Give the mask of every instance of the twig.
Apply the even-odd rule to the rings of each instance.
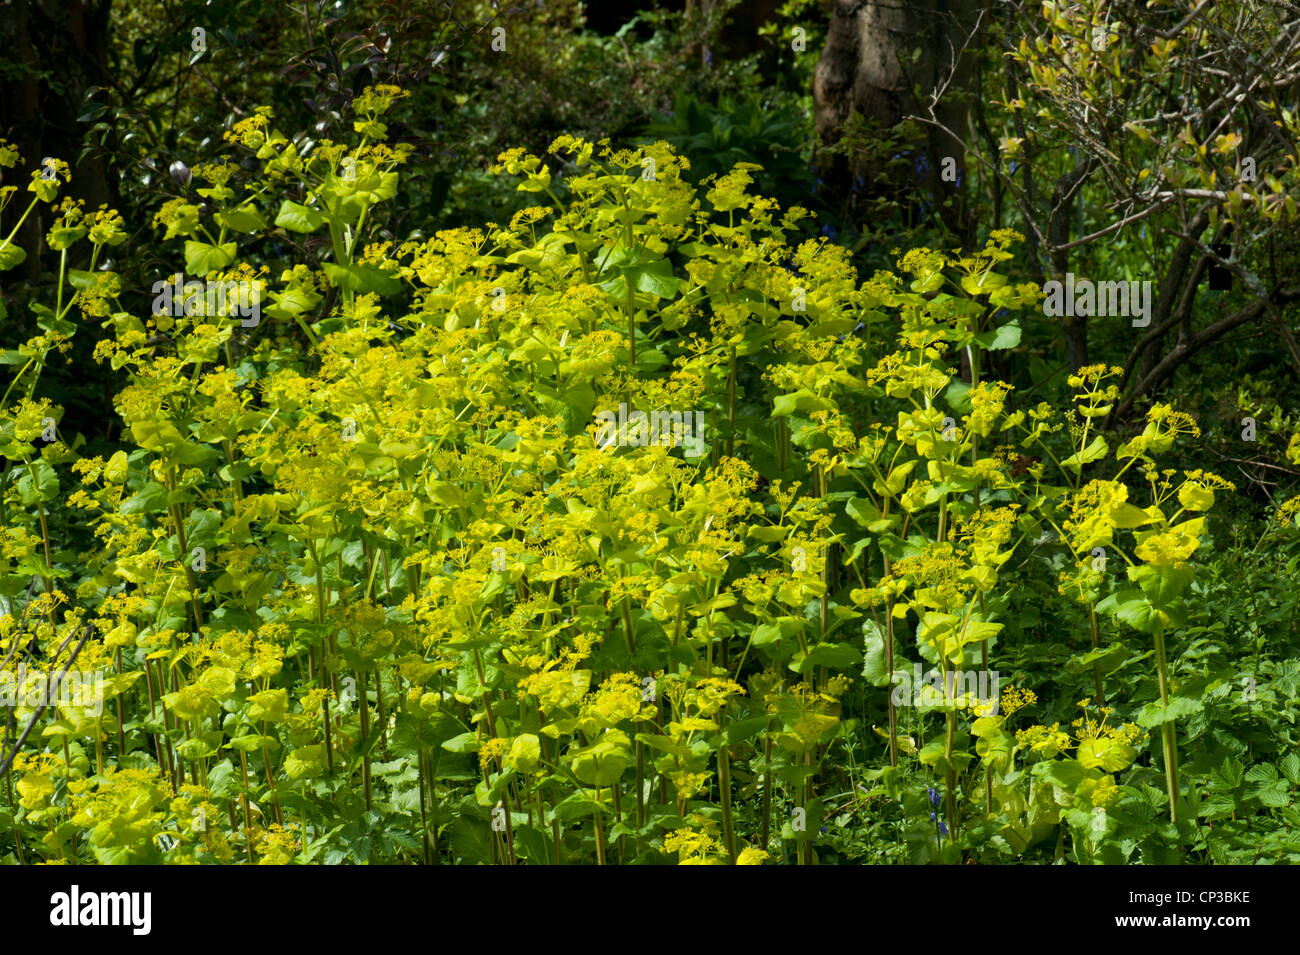
[[[11,764],[50,702],[44,698],[8,754],[0,763],[0,776],[4,776],[9,771]],[[56,687],[62,684],[63,679],[94,630],[94,622],[88,622],[84,634],[72,653],[55,683]],[[71,634],[63,643],[64,648],[71,639]],[[45,697],[50,696],[46,692]]]

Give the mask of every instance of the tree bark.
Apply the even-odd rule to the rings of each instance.
[[[76,119],[81,110],[88,87],[107,83],[111,0],[11,0],[0,20],[0,39],[17,74],[0,94],[0,131],[17,146],[24,159],[24,168],[15,170],[21,191],[32,171],[39,168],[45,156],[62,159],[72,167],[72,184],[61,192],[85,200],[88,209],[117,204],[117,189],[101,157],[93,152],[81,157],[84,128]],[[38,205],[17,237],[28,256],[25,265],[28,280],[39,278],[39,238],[49,227],[48,206]]]
[[[1080,157],[1073,171],[1060,177],[1054,190],[1048,224],[1049,261],[1053,280],[1064,282],[1069,268],[1069,250],[1064,248],[1070,240],[1071,211],[1078,193],[1091,171],[1091,163],[1088,158]],[[1072,371],[1088,364],[1088,329],[1086,316],[1064,316],[1062,322],[1067,364]]]
[[[887,130],[897,127],[905,117],[923,110],[913,90],[918,87],[927,111],[931,94],[948,86],[934,108],[940,123],[962,135],[969,124],[969,93],[973,71],[973,55],[965,48],[975,20],[975,0],[925,0],[915,3],[887,3],[876,0],[835,0],[826,40],[813,79],[815,129],[820,143],[838,143],[847,120],[855,113]],[[931,212],[940,211],[948,200],[957,203],[958,211],[941,215],[963,241],[971,237],[973,224],[962,203],[962,182],[943,178],[944,158],[955,160],[958,179],[964,180],[964,150],[959,142],[937,127],[929,126],[911,146],[916,156],[916,184],[927,197]],[[869,182],[868,170],[856,168],[841,155],[822,163],[820,174],[826,191],[842,201]],[[912,49],[920,47],[921,57],[912,63]],[[899,194],[897,182],[888,188],[891,196]]]

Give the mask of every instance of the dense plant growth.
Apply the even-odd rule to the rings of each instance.
[[[1052,405],[989,374],[994,357],[1020,344],[1020,316],[1040,307],[1042,288],[1010,279],[1022,237],[1000,229],[973,253],[898,249],[895,268],[861,278],[840,246],[802,236],[803,211],[755,194],[750,163],[691,183],[688,159],[663,142],[632,149],[561,135],[544,157],[512,148],[494,169],[530,201],[508,221],[399,241],[384,231],[402,196],[409,147],[388,142],[400,89],[380,84],[353,101],[348,142],[291,140],[264,108],[229,130],[229,159],[193,168],[197,197],[167,201],[154,221],[170,254],[150,308],[127,308],[119,275],[97,267],[127,236],[121,216],[60,198],[69,170],[53,159],[22,190],[2,187],[6,226],[40,206],[54,219],[45,241],[61,262],[57,287],[30,307],[41,332],[4,355],[0,647],[18,699],[4,732],[0,852],[18,862],[583,863],[1298,861],[1295,593],[1298,498],[1274,510],[1259,541],[1234,540],[1208,523],[1235,486],[1207,470],[1179,468],[1178,443],[1200,432],[1192,418],[1161,402],[1121,441],[1102,434],[1122,369],[1090,364],[1068,377],[1069,401]],[[114,399],[126,448],[83,457],[36,386],[72,337],[103,327],[95,358],[130,379]],[[93,676],[101,700],[40,699],[48,674]],[[1267,597],[1248,636],[1224,629],[1224,606]],[[251,314],[209,290],[265,289]],[[22,251],[6,239],[0,266],[17,266]]]

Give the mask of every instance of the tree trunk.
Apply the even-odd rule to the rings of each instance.
[[[839,141],[845,124],[854,113],[886,130],[895,128],[909,115],[928,116],[930,94],[948,84],[934,111],[938,122],[959,136],[966,135],[970,113],[968,96],[973,72],[973,57],[965,48],[976,18],[974,0],[928,0],[907,4],[835,0],[827,38],[813,78],[815,128],[820,142],[830,145]],[[965,242],[973,236],[973,225],[961,201],[965,159],[960,143],[938,126],[926,125],[924,134],[909,144],[914,156],[914,186],[925,195],[925,213],[937,212],[949,200],[957,205],[940,215]],[[858,168],[842,155],[823,162],[819,173],[830,196],[844,200],[867,183],[869,170]],[[957,175],[944,177],[945,158],[955,162],[947,167]],[[898,196],[899,183],[888,186],[889,195]],[[912,51],[919,46],[921,57],[913,63]],[[913,94],[918,86],[922,102]]]
[[[1060,177],[1054,190],[1048,224],[1049,262],[1053,280],[1064,282],[1069,268],[1069,249],[1061,248],[1070,242],[1071,212],[1079,190],[1091,171],[1091,161],[1086,158],[1079,158],[1073,171]],[[1067,365],[1073,372],[1089,363],[1087,316],[1064,316],[1062,322]]]
[[[60,192],[85,200],[89,210],[103,204],[116,205],[117,191],[101,157],[92,152],[81,158],[84,127],[77,121],[88,87],[107,83],[110,0],[11,0],[0,18],[0,39],[13,72],[0,97],[0,131],[17,146],[25,162],[16,179],[22,190],[32,170],[38,169],[45,156],[65,160],[72,168],[72,185]],[[17,238],[28,254],[26,277],[34,281],[39,275],[38,239],[50,225],[47,206],[38,205]]]

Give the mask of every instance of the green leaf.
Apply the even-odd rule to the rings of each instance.
[[[850,644],[836,644],[821,642],[810,648],[806,656],[797,654],[789,665],[790,669],[805,674],[811,673],[815,667],[825,666],[831,669],[844,670],[857,666],[862,660],[862,654]]]
[[[671,299],[677,295],[679,284],[672,271],[671,262],[660,256],[654,256],[642,249],[630,250],[621,247],[611,255],[609,263],[603,274],[604,278],[596,284],[611,297],[621,302],[626,299],[628,282],[638,291],[663,299]]]
[[[731,745],[743,742],[751,738],[768,727],[772,717],[766,715],[746,719],[735,723],[730,724],[726,727],[723,735],[727,743]]]
[[[609,729],[593,744],[580,750],[573,755],[572,763],[573,773],[583,782],[600,788],[614,783],[633,762],[632,756],[628,748],[629,738],[618,729]]]
[[[332,263],[323,263],[323,269],[333,285],[358,294],[373,293],[384,295],[393,295],[402,291],[402,281],[389,272],[373,266],[360,264],[342,266]]]
[[[1124,502],[1110,509],[1107,515],[1117,528],[1130,529],[1155,521],[1156,517],[1131,504]]]
[[[267,229],[267,223],[264,215],[256,206],[249,204],[235,209],[216,213],[214,217],[218,224],[233,231],[243,233],[256,233]]]
[[[21,247],[12,243],[0,244],[0,271],[8,270],[22,263],[26,258],[26,251]]]
[[[1083,766],[1075,759],[1054,759],[1039,762],[1034,764],[1030,770],[1033,776],[1049,781],[1060,790],[1073,794],[1083,779],[1085,774]]]
[[[1239,788],[1244,780],[1244,764],[1229,757],[1225,757],[1223,763],[1211,772],[1212,787],[1220,791],[1230,792]]]
[[[957,413],[968,414],[973,410],[969,394],[972,387],[967,383],[957,379],[949,383],[944,393],[944,400],[950,409]]]
[[[1184,591],[1195,575],[1192,566],[1177,568],[1168,566],[1138,565],[1128,567],[1128,577],[1139,585],[1154,607],[1163,608],[1171,606]]]
[[[68,279],[71,286],[79,291],[93,288],[96,283],[96,272],[70,268],[68,270]]]
[[[1018,318],[1013,320],[995,329],[986,331],[974,336],[974,341],[986,350],[1002,350],[1014,348],[1021,342],[1022,332]]]
[[[897,525],[897,518],[892,516],[885,516],[869,499],[856,497],[849,500],[846,505],[846,513],[856,522],[874,534],[882,533]]]
[[[1063,467],[1067,467],[1077,472],[1081,470],[1082,466],[1105,456],[1109,447],[1104,437],[1097,435],[1087,447],[1061,462]]]
[[[1204,710],[1204,704],[1201,700],[1184,697],[1176,697],[1170,700],[1168,707],[1157,701],[1146,704],[1136,717],[1137,724],[1146,729],[1151,729],[1173,721],[1193,715]]]
[[[573,793],[556,805],[554,811],[555,817],[562,821],[567,822],[590,816],[601,811],[601,805],[589,796],[582,790]]]
[[[787,416],[797,411],[808,411],[829,410],[834,408],[834,404],[831,400],[817,396],[807,389],[800,389],[792,393],[778,396],[774,399],[773,416],[778,417]]]
[[[195,276],[205,276],[213,271],[224,268],[234,261],[238,249],[233,241],[216,245],[187,239],[185,246],[186,271]]]
[[[283,770],[289,779],[295,781],[303,779],[309,779],[319,775],[325,770],[326,764],[324,746],[320,745],[301,746],[289,754],[283,765]]]
[[[30,302],[29,307],[34,314],[36,314],[38,327],[47,332],[71,338],[75,333],[77,327],[70,320],[56,316],[52,309],[42,304],[35,302]]]
[[[1006,276],[990,270],[981,274],[963,276],[960,283],[963,290],[969,295],[979,295],[988,294],[1006,285]],[[1019,337],[1017,332],[1017,342]]]
[[[671,265],[666,259],[660,259],[651,263],[639,266],[631,273],[635,288],[659,298],[671,299],[676,296],[678,289],[678,282],[673,273]]]
[[[123,502],[119,509],[121,514],[125,515],[159,513],[167,512],[167,489],[159,483],[150,481],[138,492]]]
[[[886,636],[883,630],[875,620],[869,618],[864,620],[862,627],[865,639],[865,653],[862,674],[873,686],[880,687],[888,686],[891,681],[891,674],[887,668],[885,640]]]
[[[1076,756],[1080,764],[1086,768],[1100,768],[1107,772],[1118,772],[1128,767],[1137,756],[1137,750],[1124,740],[1112,737],[1101,737],[1092,739],[1086,739],[1079,744]]]
[[[41,458],[35,458],[29,467],[24,467],[22,476],[15,482],[24,506],[32,507],[41,502],[49,502],[59,497],[59,478],[53,467]]]
[[[250,753],[265,750],[271,753],[277,752],[281,745],[274,737],[257,734],[249,734],[231,738],[230,746],[245,753]]]
[[[142,448],[163,455],[170,453],[174,447],[183,441],[182,435],[172,422],[164,418],[152,418],[131,423],[131,431],[135,442]]]
[[[290,231],[307,233],[317,231],[324,223],[324,218],[318,211],[303,205],[284,199],[276,216],[275,225]]]
[[[1300,756],[1295,752],[1291,752],[1279,761],[1279,767],[1283,776],[1294,785],[1300,786]]]
[[[477,731],[467,731],[442,742],[442,748],[454,753],[461,753],[476,752],[480,747]]]
[[[320,302],[321,297],[309,290],[298,287],[291,287],[282,292],[277,294],[273,303],[262,310],[269,318],[287,320],[313,307]]]
[[[1174,600],[1163,606],[1156,607],[1149,597],[1140,590],[1130,588],[1111,594],[1097,604],[1097,611],[1111,614],[1131,627],[1141,632],[1151,634],[1182,625],[1186,622],[1186,607],[1181,599]]]

